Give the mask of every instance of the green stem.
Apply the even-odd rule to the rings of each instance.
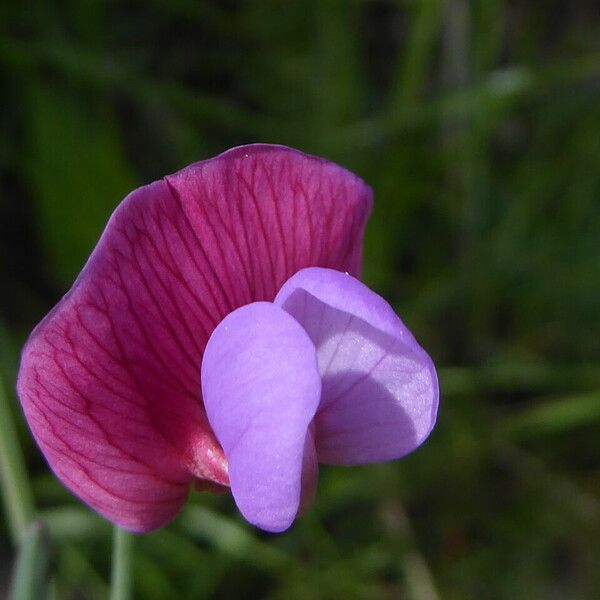
[[[28,525],[32,519],[34,512],[34,506],[33,497],[29,483],[24,459],[19,444],[13,417],[9,404],[8,398],[4,392],[3,382],[0,375],[0,489],[3,499],[13,542],[17,545],[24,535]]]
[[[49,538],[41,521],[34,521],[23,535],[15,567],[10,598],[14,600],[35,600],[46,597],[46,590],[49,556]]]
[[[131,589],[132,585],[131,574],[133,547],[133,535],[115,526],[114,529],[111,586],[110,600],[128,600],[131,596]]]

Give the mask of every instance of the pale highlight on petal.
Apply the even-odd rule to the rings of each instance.
[[[438,403],[438,386],[436,372],[431,360],[387,303],[363,284],[349,275],[328,269],[309,268],[299,272],[286,282],[274,301],[296,318],[308,333],[317,349],[320,370],[323,380],[322,401],[315,421],[317,454],[320,462],[349,465],[375,462],[399,458],[415,449],[429,434],[435,423]]]
[[[309,427],[318,407],[321,393],[321,382],[314,345],[297,321],[282,309],[270,303],[260,302],[242,307],[228,315],[213,332],[205,351],[201,370],[202,391],[209,421],[228,458],[230,483],[237,506],[248,521],[268,531],[277,532],[287,529],[296,517],[302,502],[310,502],[316,482],[316,464],[312,439],[309,435]],[[303,484],[306,490],[303,498]]]

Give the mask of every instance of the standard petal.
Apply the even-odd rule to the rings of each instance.
[[[286,148],[258,145],[239,148],[189,167],[172,176],[136,190],[117,208],[94,252],[70,292],[36,328],[24,349],[18,383],[19,395],[31,429],[52,469],[74,492],[108,518],[129,529],[146,530],[162,525],[177,512],[193,479],[228,485],[226,461],[207,421],[199,390],[198,370],[206,342],[215,326],[234,308],[256,300],[273,298],[280,284],[300,268],[312,264],[358,270],[362,232],[372,199],[365,183],[340,167]]]
[[[438,381],[433,363],[386,301],[350,275],[329,269],[307,267],[288,280],[277,295],[275,302],[296,318],[305,329],[317,348],[319,367],[323,380],[322,400],[315,420],[317,453],[320,462],[345,465],[370,463],[398,458],[414,450],[429,434],[435,422],[438,404]]]
[[[320,266],[343,270],[359,275],[364,227],[372,205],[372,191],[360,178],[333,163],[281,146],[256,144],[233,149],[209,161],[200,162],[166,178],[173,194],[179,201],[191,226],[198,235],[207,261],[218,274],[219,283],[232,308],[259,300],[272,301],[282,284],[297,271],[308,266]]]
[[[308,429],[319,404],[321,388],[315,347],[298,322],[280,308],[270,303],[258,302],[240,308],[228,315],[212,334],[204,355],[201,372],[202,390],[208,417],[228,460],[230,484],[237,505],[246,519],[262,529],[274,532],[286,530],[297,516],[302,500],[309,501],[314,489],[316,474],[312,438]]]

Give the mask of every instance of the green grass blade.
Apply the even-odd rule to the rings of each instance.
[[[390,107],[393,112],[397,112],[399,108],[416,101],[425,81],[439,34],[442,11],[444,4],[441,0],[423,0],[415,5],[416,13],[411,35],[403,52],[399,65],[395,85],[390,94]]]
[[[45,597],[46,593],[49,556],[49,537],[46,530],[41,521],[33,521],[26,531],[22,539],[16,563],[10,598],[14,600],[39,600]]]
[[[0,375],[0,486],[7,516],[9,526],[14,544],[18,543],[23,536],[34,512],[34,503],[29,483],[24,459],[20,449],[15,426],[8,399],[5,393],[2,379]]]

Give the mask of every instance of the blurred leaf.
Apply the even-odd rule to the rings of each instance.
[[[590,55],[549,66],[544,69],[534,70],[521,66],[511,66],[488,73],[485,79],[464,89],[456,91],[418,106],[411,106],[395,115],[375,115],[338,129],[326,142],[334,147],[341,146],[359,148],[372,147],[394,138],[400,134],[434,123],[458,120],[470,115],[474,109],[504,111],[514,107],[516,103],[547,92],[554,86],[566,83],[572,85],[597,77],[600,73],[600,55]]]
[[[313,133],[314,141],[318,146],[318,138],[324,131],[357,118],[360,114],[365,94],[360,59],[361,55],[357,33],[359,11],[359,4],[342,0],[319,0],[316,4],[315,16],[316,26],[313,54],[314,66],[312,84],[314,95],[313,117],[316,127]]]
[[[474,4],[474,22],[471,33],[473,40],[473,46],[472,57],[474,73],[476,77],[497,65],[499,60],[507,24],[506,15],[508,11],[503,0],[478,0]]]
[[[52,539],[58,543],[85,541],[109,540],[111,532],[110,524],[105,520],[87,508],[76,506],[64,506],[40,511],[39,516],[46,526]]]
[[[91,564],[85,554],[72,544],[63,543],[59,547],[57,563],[58,562],[59,584],[65,584],[66,592],[58,597],[67,597],[75,592],[83,595],[91,600],[106,600],[109,595],[109,588],[106,582]],[[59,585],[59,589],[63,586]]]
[[[390,93],[390,109],[392,113],[399,112],[403,106],[412,104],[418,99],[430,70],[434,50],[438,41],[442,14],[445,3],[441,0],[422,0],[413,3],[414,21],[409,38],[406,43],[406,47],[401,54],[399,59],[395,85]]]
[[[188,597],[198,598],[211,598],[227,575],[232,561],[230,557],[214,551],[213,547],[206,548],[195,539],[191,539],[186,531],[177,532],[173,526],[140,537],[138,545],[139,552],[136,553],[136,562],[141,555],[147,557],[160,566],[161,575],[166,576],[173,581],[180,595],[187,593]]]
[[[500,431],[504,434],[518,438],[559,433],[580,427],[588,426],[600,420],[600,391],[587,394],[574,395],[537,403],[529,409],[521,411],[517,414],[506,418],[500,426]]]
[[[32,486],[34,491],[34,495],[39,502],[41,506],[50,505],[60,506],[73,501],[73,496],[69,490],[65,487],[53,473],[48,470],[44,470],[35,474],[32,480]],[[76,506],[74,503],[72,506]]]
[[[133,578],[136,590],[140,596],[154,600],[166,600],[179,597],[173,582],[164,574],[161,564],[145,555],[136,552],[134,563],[134,567]]]
[[[442,367],[439,371],[442,394],[452,395],[459,394],[465,395],[486,393],[492,390],[503,392],[526,392],[530,393],[553,392],[578,389],[583,390],[590,390],[600,385],[600,365],[594,364],[581,364],[577,365],[557,364],[539,362],[533,363],[524,360],[520,362],[494,363],[477,367]]]
[[[29,92],[29,156],[26,161],[26,178],[34,196],[40,228],[55,271],[63,283],[71,281],[84,264],[112,211],[125,195],[135,187],[135,178],[130,170],[112,120],[95,100],[92,105],[77,100],[77,96],[41,83],[31,85]]]
[[[206,541],[220,551],[237,559],[250,562],[255,567],[269,571],[276,570],[294,562],[293,557],[271,545],[258,539],[245,527],[219,514],[199,506],[188,506],[182,513],[177,522],[179,527],[193,537]]]

